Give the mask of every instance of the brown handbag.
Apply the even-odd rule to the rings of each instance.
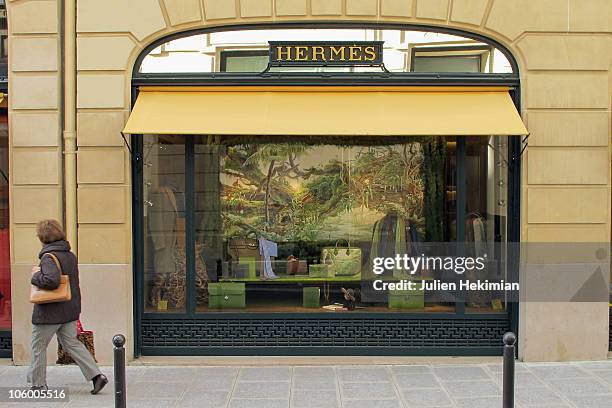
[[[260,258],[261,256],[259,252],[259,244],[256,239],[244,238],[233,238],[229,240],[228,248],[228,252],[230,256],[236,260],[242,257],[251,257]]]
[[[304,260],[299,260],[296,256],[290,255],[287,260],[287,275],[307,275],[308,271],[307,262]]]
[[[259,251],[259,244],[256,239],[246,238],[233,238],[229,240],[228,247],[228,254],[232,259],[234,261],[239,261],[240,259],[251,258],[255,259],[256,271],[257,275],[261,275],[262,266],[263,266],[262,258]]]
[[[60,273],[60,284],[57,288],[52,290],[42,289],[35,285],[31,285],[30,302],[36,304],[41,304],[62,302],[71,300],[71,295],[70,284],[68,275],[64,275],[59,261],[56,256],[50,253],[47,253],[54,261]]]

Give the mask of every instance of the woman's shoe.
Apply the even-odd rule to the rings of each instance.
[[[94,395],[100,392],[108,382],[108,380],[105,375],[101,374],[98,375],[92,379],[93,384],[93,388],[91,392]]]
[[[42,386],[32,386],[31,385],[30,390],[35,391],[39,390],[44,391],[48,390],[48,386],[46,385]]]

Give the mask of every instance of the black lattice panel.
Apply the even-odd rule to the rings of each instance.
[[[509,330],[509,324],[507,319],[400,319],[302,319],[298,318],[278,319],[225,319],[184,320],[147,319],[142,321],[142,347],[257,347],[375,347],[379,348],[404,347],[428,349],[445,348],[455,348],[460,349],[480,347],[500,347],[503,334]]]
[[[11,355],[12,355],[12,341],[11,332],[9,331],[0,331],[0,354],[4,357]]]
[[[609,320],[609,350],[612,351],[612,308],[610,309]]]

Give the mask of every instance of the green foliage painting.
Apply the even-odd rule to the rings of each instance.
[[[229,146],[221,165],[222,201],[224,230],[226,237],[243,236],[252,231],[277,242],[347,239],[370,241],[374,222],[390,212],[395,211],[414,221],[421,230],[424,226],[423,214],[424,188],[421,172],[423,154],[420,141],[405,144],[385,146],[353,146],[293,144],[242,144]]]

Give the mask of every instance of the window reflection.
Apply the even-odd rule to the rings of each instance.
[[[280,144],[277,137],[157,136],[145,135],[144,153],[145,235],[145,304],[149,312],[186,311],[187,291],[186,231],[192,227],[194,234],[192,285],[196,311],[328,312],[346,305],[351,298],[354,309],[366,312],[455,312],[456,300],[431,291],[409,299],[392,292],[373,297],[364,291],[363,281],[373,280],[373,260],[378,257],[393,257],[397,254],[420,255],[435,243],[452,243],[463,240],[468,244],[468,255],[487,256],[487,276],[469,273],[468,279],[501,279],[505,277],[506,201],[506,137],[377,137],[286,137]],[[503,293],[471,294],[463,300],[468,312],[504,311]],[[193,225],[186,225],[185,185],[193,182]],[[414,278],[429,280],[449,278],[439,271],[421,269]],[[185,174],[190,149],[186,144],[193,144],[193,174]],[[463,166],[467,182],[465,186],[457,185],[458,165]],[[387,279],[394,281],[411,277],[393,269]],[[464,195],[465,213],[458,217],[457,204],[459,195]],[[458,237],[457,220],[464,223],[462,237]],[[459,155],[458,143],[465,143],[464,156]],[[439,253],[450,247],[440,245]]]
[[[162,136],[144,135],[145,141],[143,148],[144,210],[145,245],[144,284],[145,311],[161,311],[159,312],[185,310],[186,305],[185,210],[185,138],[181,136]]]
[[[228,31],[200,34],[170,41],[154,49],[144,58],[141,68],[141,73],[174,72],[260,72],[267,67],[268,41],[384,41],[384,61],[386,69],[392,72],[476,72],[505,73],[512,72],[510,64],[502,52],[484,43],[455,35],[432,32],[410,31],[385,29],[381,30],[367,29],[256,29],[252,30]],[[289,68],[275,68],[274,71],[337,71],[339,67],[291,67]],[[434,48],[444,48],[447,57],[452,57],[440,68],[435,59],[443,54],[425,55],[427,47],[432,53]],[[355,71],[380,71],[379,67],[358,67]],[[469,48],[482,48],[483,52],[477,52]],[[478,69],[474,70],[476,64]]]

